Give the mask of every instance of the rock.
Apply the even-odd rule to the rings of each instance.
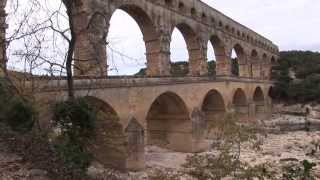
[[[28,171],[29,175],[29,179],[32,180],[49,180],[49,176],[48,178],[47,173],[48,175],[47,171],[39,169],[32,169]]]

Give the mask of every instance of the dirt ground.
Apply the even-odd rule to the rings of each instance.
[[[242,149],[241,160],[249,163],[253,165],[261,164],[267,162],[272,164],[275,169],[280,168],[281,162],[285,161],[289,159],[294,159],[298,161],[308,160],[317,164],[314,172],[320,180],[320,151],[316,152],[313,156],[310,155],[314,147],[313,142],[320,141],[320,131],[309,132],[299,131],[295,132],[291,132],[279,134],[269,134],[265,137],[261,139],[263,143],[259,151],[254,150],[245,144],[243,144]],[[117,179],[113,177],[125,180],[147,180],[159,170],[170,172],[177,172],[182,168],[181,166],[186,162],[186,158],[191,153],[181,153],[172,151],[154,146],[146,146],[146,161],[147,167],[144,172],[133,172],[126,174],[117,174],[116,172],[104,169],[100,166],[94,166],[89,168],[88,172],[93,176],[99,177],[102,179],[110,180]],[[46,172],[38,169],[29,169],[28,162],[24,162],[22,158],[15,154],[8,153],[0,138],[0,180],[45,180],[49,178],[46,176]],[[193,180],[192,178],[181,174],[181,180]],[[210,151],[209,151],[203,153],[215,153]],[[109,178],[111,173],[113,178]]]

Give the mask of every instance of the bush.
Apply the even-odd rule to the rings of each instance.
[[[8,81],[2,78],[1,80],[0,78],[0,100],[1,98],[0,105],[0,121],[5,122],[11,129],[15,131],[24,133],[31,130],[33,126],[36,115],[36,112],[32,104],[26,99],[18,95],[8,82]]]
[[[58,126],[62,130],[62,134],[66,134],[68,136],[72,138],[76,138],[80,137],[83,138],[87,138],[93,135],[97,118],[97,113],[95,109],[91,106],[87,102],[84,98],[80,98],[70,101],[60,102],[55,105],[54,110],[54,124]]]
[[[312,173],[312,169],[317,165],[314,163],[312,163],[306,160],[303,161],[296,164],[291,164],[283,166],[283,179],[286,180],[297,180],[295,179],[304,180],[316,180],[316,179]]]
[[[68,137],[63,137],[62,140],[55,144],[55,148],[58,153],[59,153],[60,157],[63,161],[67,167],[69,169],[80,170],[80,173],[86,170],[86,169],[90,164],[91,159],[92,161],[92,155],[86,151],[81,142],[77,142],[67,138]]]
[[[35,113],[32,105],[25,100],[19,97],[13,97],[8,104],[8,106],[5,113],[6,123],[10,126],[12,130],[20,132],[26,132],[31,130],[34,124],[34,119]]]
[[[57,103],[54,108],[54,123],[57,127],[61,129],[61,134],[55,142],[55,148],[58,153],[69,168],[78,169],[80,173],[85,171],[89,165],[92,158],[91,154],[86,150],[86,144],[89,139],[94,135],[95,129],[95,124],[97,120],[97,111],[83,98],[78,98],[76,99]]]

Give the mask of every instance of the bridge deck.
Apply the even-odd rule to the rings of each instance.
[[[158,86],[165,85],[188,84],[204,83],[223,82],[238,82],[245,83],[268,84],[273,84],[272,81],[258,79],[224,76],[202,77],[144,77],[122,76],[116,76],[112,77],[104,78],[90,77],[78,77],[74,78],[74,85],[75,89],[95,89],[112,88],[135,87],[139,87]],[[65,77],[60,78],[33,78],[33,87],[37,87],[39,90],[47,92],[59,90],[67,90],[67,82]],[[31,81],[28,82],[31,83]]]

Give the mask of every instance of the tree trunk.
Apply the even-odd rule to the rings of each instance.
[[[69,46],[67,54],[66,65],[67,76],[68,92],[68,96],[70,100],[74,99],[74,85],[72,67],[73,57],[75,48],[76,40],[76,34],[74,29],[73,20],[73,16],[72,14],[74,6],[74,1],[77,1],[75,0],[62,0],[62,1],[65,6],[67,10],[67,14],[69,19],[69,23],[71,35],[71,38],[69,42]]]

